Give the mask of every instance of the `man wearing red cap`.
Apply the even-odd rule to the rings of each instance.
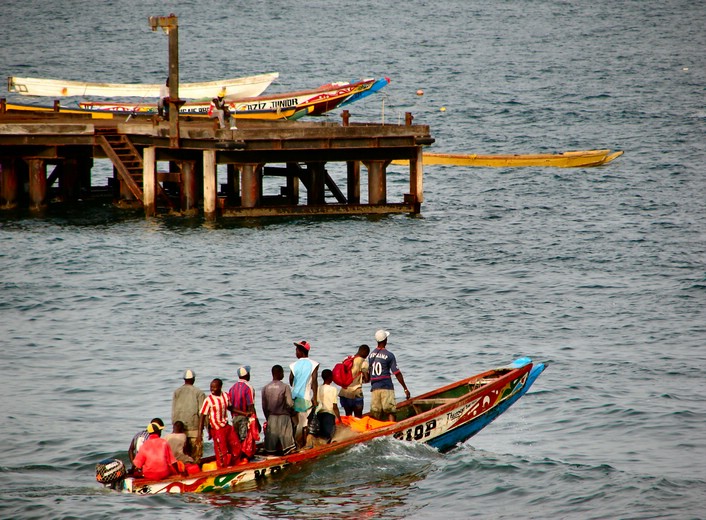
[[[289,381],[292,388],[292,396],[294,400],[294,410],[297,414],[297,421],[295,437],[299,447],[302,447],[305,443],[308,431],[308,415],[311,409],[317,405],[317,398],[318,384],[317,380],[319,363],[309,358],[309,354],[311,347],[307,341],[294,342],[296,349],[296,356],[298,360],[290,365],[290,374]]]

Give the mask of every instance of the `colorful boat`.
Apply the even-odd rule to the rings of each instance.
[[[10,76],[8,80],[8,91],[24,95],[32,96],[61,97],[72,96],[83,97],[87,96],[116,97],[159,98],[162,84],[137,84],[99,83]],[[186,83],[179,83],[179,98],[184,99],[195,99],[213,96],[225,87],[227,97],[250,97],[260,95],[280,74],[276,72],[268,73],[238,78],[204,82]]]
[[[188,476],[178,476],[158,481],[128,476],[107,484],[101,472],[99,481],[123,492],[143,494],[201,492],[229,490],[244,482],[265,479],[291,466],[315,461],[330,454],[379,437],[390,437],[407,442],[425,443],[443,452],[450,450],[479,432],[524,395],[546,367],[541,363],[534,364],[529,358],[519,358],[507,366],[483,372],[399,403],[396,414],[397,422],[376,423],[366,415],[361,419],[347,418],[348,427],[339,427],[332,443],[284,456],[256,456],[253,461],[240,465],[196,473]],[[205,459],[208,464],[213,459]]]
[[[368,79],[347,83],[329,83],[314,89],[244,98],[230,99],[226,98],[226,103],[238,119],[295,119],[304,115],[321,115],[346,103],[351,103],[350,99],[358,100],[380,90],[390,82],[388,78]],[[144,114],[157,114],[157,103],[90,102],[79,102],[80,108],[88,110]],[[188,102],[180,107],[180,114],[196,116],[207,116],[211,105],[211,99],[201,101]]]
[[[563,168],[600,166],[608,163],[625,153],[621,151],[612,152],[609,148],[599,150],[571,151],[558,154],[498,155],[463,154],[447,154],[427,152],[423,153],[423,160],[425,165],[445,165],[479,167],[559,167]],[[393,161],[393,164],[408,164],[405,160]]]

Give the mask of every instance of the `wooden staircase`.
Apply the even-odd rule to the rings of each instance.
[[[144,204],[143,179],[143,161],[140,153],[126,135],[119,134],[116,129],[108,128],[106,129],[96,129],[95,141],[101,148],[114,165],[120,179],[130,191],[136,199]],[[171,208],[175,207],[174,201],[164,191],[159,183],[156,183],[156,196],[163,201]]]

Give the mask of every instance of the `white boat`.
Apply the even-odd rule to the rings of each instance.
[[[159,98],[162,84],[136,84],[98,83],[9,76],[8,81],[8,91],[29,96],[63,97],[70,96],[130,97],[143,98]],[[195,99],[213,97],[225,86],[227,97],[252,97],[260,95],[280,74],[275,72],[245,77],[204,82],[184,83],[179,83],[179,98],[184,99]]]

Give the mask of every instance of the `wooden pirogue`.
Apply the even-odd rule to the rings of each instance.
[[[380,437],[390,437],[406,442],[426,444],[443,452],[449,451],[479,432],[503,413],[526,393],[545,368],[544,363],[534,363],[530,358],[522,357],[505,366],[485,371],[399,403],[396,412],[397,422],[375,423],[364,425],[369,416],[351,422],[351,429],[341,427],[342,435],[337,433],[331,443],[283,456],[256,456],[254,460],[240,465],[199,472],[188,476],[175,476],[162,480],[151,480],[125,475],[123,464],[117,459],[106,459],[97,466],[97,480],[108,487],[128,493],[146,494],[227,491],[244,482],[266,479],[289,467],[317,460],[355,445],[365,443]]]
[[[623,151],[612,152],[608,148],[598,150],[571,151],[555,154],[515,154],[493,155],[471,154],[451,154],[424,152],[423,157],[425,165],[446,165],[476,167],[554,167],[567,168],[600,166],[608,163],[622,155]],[[393,164],[404,164],[404,161],[393,161]]]

